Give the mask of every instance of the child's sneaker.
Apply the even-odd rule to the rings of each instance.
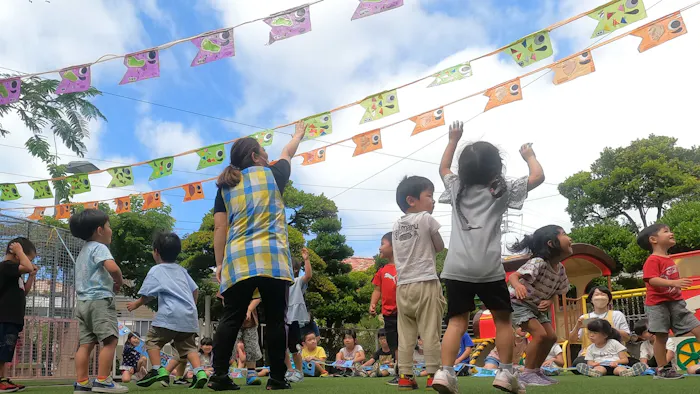
[[[439,370],[435,375],[431,383],[433,389],[441,394],[458,394],[458,384],[457,380],[456,375],[452,375],[444,370]]]
[[[325,378],[325,377],[329,377],[330,376],[328,372],[327,371],[322,373],[321,373],[320,377]]]
[[[625,377],[641,376],[644,372],[648,369],[646,365],[642,363],[636,363],[630,368],[626,369],[620,373],[620,376]]]
[[[246,381],[246,385],[253,386],[257,386],[262,384],[262,382],[257,375],[258,374],[254,371],[249,371],[247,374]]]
[[[158,370],[152,369],[148,372],[144,378],[136,382],[136,385],[140,387],[147,387],[151,386],[154,382],[168,382],[169,384],[170,379],[170,375],[168,371],[164,367],[160,367]]]
[[[266,385],[266,390],[282,390],[289,389],[293,388],[291,386],[286,380],[281,382],[275,379],[271,378],[269,378]]]
[[[209,379],[207,386],[211,389],[215,391],[221,391],[240,390],[240,387],[232,381],[228,375],[212,375]]]
[[[24,385],[16,383],[12,381],[8,378],[4,378],[6,379],[0,379],[1,380],[10,385],[12,385],[16,387],[17,388],[16,392],[22,392],[27,388]]]
[[[673,366],[669,365],[665,366],[665,367],[658,369],[656,374],[653,379],[661,379],[674,380],[681,379],[684,377],[678,373]]]
[[[77,394],[87,392],[92,392],[92,387],[89,381],[88,380],[88,384],[83,385],[77,382],[75,382],[73,386],[74,388],[74,394]],[[12,391],[5,391],[8,392],[14,392]],[[0,387],[2,387],[1,383]]]
[[[92,385],[92,392],[109,393],[126,393],[129,391],[127,387],[114,382],[111,376],[106,379],[106,380],[102,381],[95,379]]]
[[[495,378],[492,384],[495,388],[499,389],[506,392],[510,392],[516,394],[525,394],[526,390],[525,386],[519,381],[518,377],[511,372],[507,370],[499,369],[496,374]]]
[[[291,383],[295,383],[302,382],[304,378],[304,374],[298,371],[294,371],[289,374],[289,376],[285,379]]]
[[[183,376],[183,377],[176,378],[173,382],[174,385],[185,385],[190,386],[191,384],[191,382]]]
[[[546,370],[540,369],[540,370],[536,372],[540,377],[546,380],[552,384],[557,384],[560,382],[559,381],[550,377],[551,376],[557,376],[555,375],[549,375]]]
[[[544,375],[540,376],[537,372],[525,372],[519,376],[519,381],[527,386],[548,386],[554,384],[545,378]]]
[[[399,378],[398,376],[394,376],[392,379],[386,382],[389,385],[394,386],[398,386],[399,382]]]
[[[576,366],[577,371],[582,375],[583,375],[596,378],[601,377],[603,376],[601,372],[594,369],[586,364],[581,363]]]
[[[208,377],[205,371],[201,370],[196,373],[196,374],[193,378],[192,383],[190,387],[192,389],[201,389],[205,387],[208,381]]]
[[[402,374],[398,382],[398,389],[401,390],[414,390],[418,389],[418,385],[414,377],[412,376],[407,376]]]
[[[0,379],[0,393],[11,393],[16,392],[18,391],[18,387],[10,382],[9,383],[9,379]],[[86,390],[90,392],[90,389]],[[81,391],[76,391],[79,392]]]
[[[434,379],[434,375],[428,375],[428,377],[426,385],[426,389],[430,390],[430,388],[431,390],[433,385]]]

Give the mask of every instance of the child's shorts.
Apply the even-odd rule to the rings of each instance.
[[[498,368],[500,365],[500,360],[496,359],[497,358],[487,356],[484,361],[484,365],[488,364],[492,364],[497,366]]]
[[[548,312],[542,312],[530,305],[522,302],[516,301],[512,301],[511,304],[513,311],[511,317],[513,326],[520,326],[525,323],[532,319],[535,319],[542,324],[551,323]]]
[[[145,348],[148,350],[156,349],[161,350],[164,346],[172,341],[172,346],[176,351],[181,361],[187,360],[188,354],[198,352],[198,348],[196,342],[196,333],[184,333],[175,331],[165,328],[152,326],[148,331]]]
[[[246,360],[249,362],[255,362],[261,359],[262,355],[261,350],[259,344],[259,339],[257,329],[257,327],[251,327],[249,328],[241,328],[238,333],[236,342],[242,341],[244,345],[246,356]]]
[[[23,326],[18,324],[10,323],[0,323],[0,362],[13,362],[14,354],[19,335],[23,328]]]
[[[670,301],[655,305],[644,305],[648,320],[648,331],[651,333],[668,333],[669,330],[673,330],[674,336],[681,336],[700,326],[700,323],[693,313],[688,310],[686,302],[682,300]]]
[[[463,315],[473,311],[476,309],[474,297],[477,295],[487,308],[492,311],[505,311],[512,312],[512,308],[508,288],[505,280],[501,280],[493,282],[479,283],[473,283],[447,279],[444,280],[448,302],[447,318],[449,319],[455,316]]]
[[[288,333],[287,341],[288,349],[291,354],[300,353],[302,344],[301,331],[299,324],[299,322],[293,322],[287,325],[287,335]]]
[[[127,371],[133,374],[135,372],[136,368],[137,367],[126,365],[121,365],[119,369],[122,371]]]
[[[100,343],[111,337],[118,338],[117,315],[114,297],[94,300],[78,300],[76,307],[76,317],[79,323],[79,345]]]
[[[398,318],[397,313],[393,315],[383,315],[384,323],[384,328],[386,332],[386,336],[389,347],[392,351],[398,349]]]

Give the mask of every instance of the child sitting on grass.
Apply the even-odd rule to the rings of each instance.
[[[122,362],[120,369],[122,372],[121,379],[123,383],[130,383],[132,375],[143,377],[147,371],[146,372],[147,359],[135,348],[140,344],[139,333],[129,333],[123,348]]]
[[[576,366],[577,371],[581,374],[591,377],[600,377],[606,375],[613,375],[627,377],[643,375],[647,368],[643,363],[637,363],[630,368],[625,365],[629,363],[626,347],[620,343],[621,337],[618,331],[612,328],[612,326],[607,320],[601,319],[596,319],[588,323],[587,327],[591,344],[587,349],[585,358],[586,364],[581,363]]]
[[[352,361],[353,368],[337,367],[335,368],[339,370],[338,376],[353,376],[353,369],[358,369],[361,363],[365,361],[365,352],[361,345],[357,344],[357,336],[355,330],[351,329],[346,329],[344,332],[344,347],[340,349],[336,356],[336,362],[340,364],[346,361]]]
[[[378,340],[380,346],[371,358],[362,365],[364,367],[372,367],[373,369],[369,371],[361,370],[361,376],[378,377],[383,377],[392,376],[396,373],[394,369],[395,365],[394,353],[389,346],[387,338],[387,333],[385,329],[380,329],[377,334]]]
[[[304,337],[304,345],[301,354],[304,362],[313,362],[315,367],[313,376],[327,377],[329,375],[325,367],[325,363],[327,356],[323,347],[317,345],[317,338],[315,332],[307,332]]]

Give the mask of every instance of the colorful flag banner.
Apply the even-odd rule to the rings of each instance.
[[[193,67],[208,63],[225,58],[235,56],[234,35],[233,29],[227,29],[218,31],[206,36],[193,39],[191,41],[199,50],[193,61],[192,59],[191,67]]]
[[[159,191],[155,191],[157,192],[152,192],[143,194],[143,201],[142,210],[158,208],[162,206],[161,196]]]
[[[403,0],[359,0],[360,2],[351,19],[354,20],[366,17],[387,11],[403,6]]]
[[[223,163],[225,156],[225,149],[224,144],[217,144],[213,145],[199,149],[196,153],[200,158],[199,164],[197,170],[214,166]]]
[[[272,145],[274,132],[273,130],[263,130],[265,131],[258,132],[251,135],[248,137],[254,138],[257,140],[260,145],[260,146],[265,147]]]
[[[119,214],[127,212],[131,212],[131,200],[130,196],[125,196],[123,197],[119,197],[114,200],[114,201],[116,205],[116,213]]]
[[[45,213],[46,208],[44,207],[35,207],[32,214],[27,218],[30,220],[39,220],[43,218]]]
[[[91,69],[89,65],[82,65],[80,66],[75,66],[64,69],[59,72],[61,80],[56,90],[56,95],[87,91],[91,85]]]
[[[83,203],[84,210],[85,209],[98,209],[99,202],[98,201],[95,201],[91,202],[87,202]]]
[[[680,12],[677,12],[673,14],[657,20],[635,30],[630,34],[642,38],[638,48],[640,53],[657,46],[682,35],[686,34],[687,30]]]
[[[332,134],[332,115],[328,112],[323,113],[308,117],[302,120],[304,125],[305,131],[302,141],[310,140],[327,135]]]
[[[160,77],[159,60],[159,50],[149,50],[124,56],[124,65],[128,68],[119,85],[136,82],[147,79]]]
[[[399,112],[399,104],[396,90],[389,91],[386,91],[366,98],[359,104],[365,109],[365,113],[360,123],[361,124],[370,122]]]
[[[132,185],[134,184],[134,178],[131,166],[125,166],[123,167],[117,167],[108,169],[107,171],[112,177],[112,178],[108,186],[108,188],[120,187]]]
[[[323,147],[309,152],[305,152],[301,154],[303,158],[302,166],[310,165],[318,163],[325,161],[326,157],[326,149],[327,148]]]
[[[53,194],[49,184],[48,180],[42,180],[38,181],[29,182],[29,186],[34,190],[34,199],[38,199],[53,198]]]
[[[70,204],[62,204],[55,206],[55,213],[54,218],[57,219],[69,219],[71,215]]]
[[[573,80],[579,77],[587,75],[595,71],[594,61],[592,56],[592,52],[585,50],[574,56],[560,61],[550,66],[550,69],[554,72],[553,83],[557,85]]]
[[[553,49],[548,31],[541,31],[525,37],[510,45],[504,52],[510,55],[517,64],[522,67],[525,67],[553,55]]]
[[[461,80],[472,76],[472,70],[471,66],[469,62],[465,62],[443,70],[435,74],[434,73],[435,80],[427,87],[432,87],[441,85]]]
[[[0,184],[0,201],[10,201],[19,199],[21,196],[15,184]]]
[[[377,150],[382,148],[382,145],[380,129],[376,129],[371,131],[357,135],[352,137],[353,142],[356,144],[356,148],[353,154],[353,157],[373,151]]]
[[[640,20],[646,18],[647,14],[642,0],[620,0],[607,6],[603,6],[590,13],[589,17],[598,20],[598,24],[591,37],[593,38],[608,34],[620,28],[625,27],[629,24]]]
[[[84,173],[82,174],[77,174],[69,176],[65,179],[70,185],[72,194],[79,194],[91,191],[91,185],[89,179],[88,174]]]
[[[291,9],[272,15],[263,21],[271,27],[268,45],[273,44],[274,42],[300,35],[312,31],[309,4],[301,7]]]
[[[412,117],[409,119],[416,123],[413,131],[411,135],[412,136],[433,128],[445,125],[444,110],[442,107],[436,110],[427,112],[417,116]]]
[[[148,164],[152,169],[152,173],[149,178],[149,181],[171,175],[173,170],[174,164],[174,157],[165,157],[150,161]]]
[[[189,184],[181,186],[185,190],[185,194],[183,202],[187,202],[191,201],[204,199],[204,195],[202,186],[201,182],[194,182]]]
[[[10,78],[8,79],[0,80],[0,105],[5,105],[16,102],[18,101],[21,93],[21,78]]]
[[[515,79],[490,89],[486,91],[485,96],[489,97],[489,100],[486,105],[484,112],[496,107],[510,103],[515,101],[522,100],[522,92],[519,78]]]

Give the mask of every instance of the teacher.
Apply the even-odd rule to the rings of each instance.
[[[209,387],[216,391],[240,389],[228,376],[229,364],[237,335],[246,316],[248,307],[255,289],[259,290],[266,318],[270,377],[267,383],[267,389],[290,389],[290,385],[285,380],[285,364],[286,338],[285,315],[287,306],[288,288],[293,280],[284,202],[281,196],[290,177],[291,169],[290,159],[294,156],[304,134],[304,124],[299,122],[292,140],[284,147],[277,162],[270,166],[267,153],[253,137],[241,138],[234,143],[230,152],[230,165],[226,167],[217,180],[218,189],[214,206],[214,248],[216,263],[216,276],[224,302],[223,313],[214,337],[213,360],[214,374],[209,381]]]

